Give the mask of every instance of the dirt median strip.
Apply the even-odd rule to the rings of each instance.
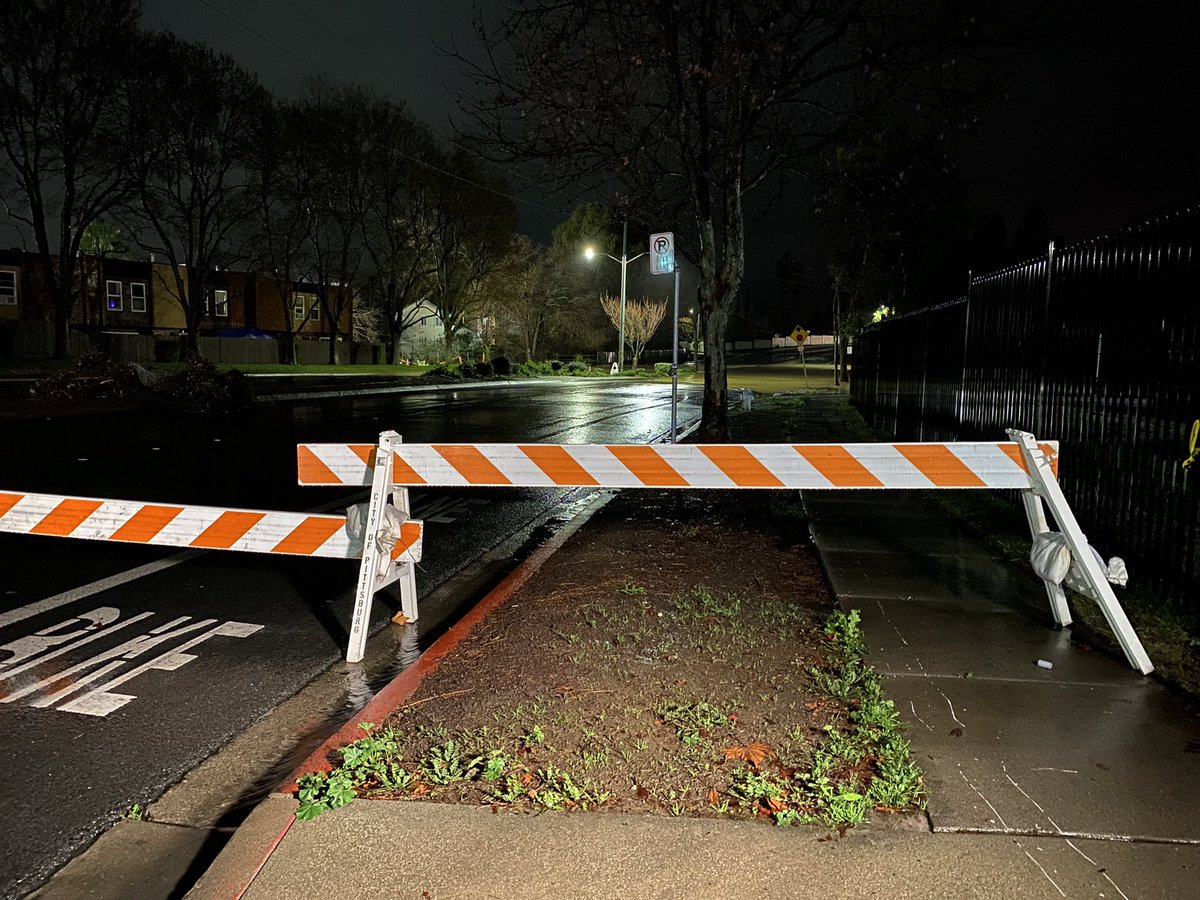
[[[607,809],[705,817],[762,818],[785,824],[814,821],[839,828],[865,820],[871,810],[912,809],[924,802],[920,774],[911,762],[898,715],[866,663],[856,615],[836,612],[791,494],[628,492],[616,498],[534,575],[490,598],[374,700],[298,771],[299,819],[311,817],[360,797],[461,803],[527,811]]]
[[[309,756],[292,774],[280,789],[284,793],[296,793],[300,777],[318,772],[328,772],[333,768],[331,757],[334,752],[360,737],[363,723],[377,721],[399,707],[418,690],[426,677],[436,671],[441,661],[470,634],[473,629],[524,585],[607,501],[602,499],[579,515],[548,539],[451,627],[410,666],[378,692],[370,701]]]

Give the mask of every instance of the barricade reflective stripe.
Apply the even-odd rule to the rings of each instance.
[[[474,444],[397,444],[394,449],[393,483],[405,486],[623,487],[684,488],[915,489],[948,488],[1028,489],[1031,481],[1017,443],[963,443],[936,444],[878,443],[850,444],[574,445]],[[362,486],[372,484],[375,446],[358,444],[309,444],[297,446],[299,484]],[[1057,473],[1058,442],[1039,443]]]
[[[348,533],[345,516],[168,505],[41,494],[0,492],[0,531],[165,546],[337,558],[360,558],[362,545]],[[390,556],[398,562],[420,562],[424,526],[419,521],[403,522],[398,540]]]

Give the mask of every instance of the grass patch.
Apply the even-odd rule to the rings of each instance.
[[[748,387],[758,393],[770,394],[788,392],[818,390],[824,391],[835,390],[845,392],[849,386],[844,382],[840,385],[834,385],[834,372],[832,363],[807,363],[807,380],[804,368],[798,360],[765,364],[735,364],[728,367],[727,381],[730,390]]]

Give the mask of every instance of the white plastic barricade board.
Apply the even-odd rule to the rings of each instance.
[[[173,547],[338,558],[360,558],[363,541],[349,532],[346,516],[175,505],[30,493],[0,492],[0,531],[9,532]],[[423,529],[421,522],[405,521],[391,550],[393,561],[411,563],[420,561]]]
[[[488,443],[402,444],[396,432],[384,432],[378,445],[322,443],[297,446],[298,483],[310,486],[372,486],[372,506],[387,485],[406,503],[409,487],[565,487],[715,489],[1019,489],[1033,536],[1048,530],[1043,501],[1067,535],[1073,554],[1087,545],[1057,482],[1058,442],[1039,442],[1027,432],[1009,431],[1010,442],[794,444],[738,444],[580,445]],[[1146,674],[1154,669],[1109,585],[1095,572],[1089,549],[1084,569],[1091,594],[1113,627],[1131,665]],[[1066,599],[1059,584],[1045,583],[1054,619],[1062,626],[1071,623]],[[361,585],[356,620],[364,624],[369,614],[369,595]]]
[[[635,488],[868,489],[1028,489],[1031,481],[1018,443],[967,443],[757,444],[563,445],[541,444],[396,444],[393,449],[393,484],[407,487],[432,486],[591,487]],[[373,483],[376,446],[359,444],[306,444],[297,446],[298,478],[300,485],[364,486]],[[1057,458],[1057,443],[1038,445],[1055,465]]]

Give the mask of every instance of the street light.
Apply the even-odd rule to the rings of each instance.
[[[627,264],[645,255],[646,251],[631,258],[627,257],[627,221],[623,226],[622,255],[619,259],[607,253],[600,253],[621,265],[620,311],[618,361],[618,371],[624,371],[624,358],[625,336]],[[584,251],[585,258],[590,261],[597,255],[597,251],[589,245]]]

